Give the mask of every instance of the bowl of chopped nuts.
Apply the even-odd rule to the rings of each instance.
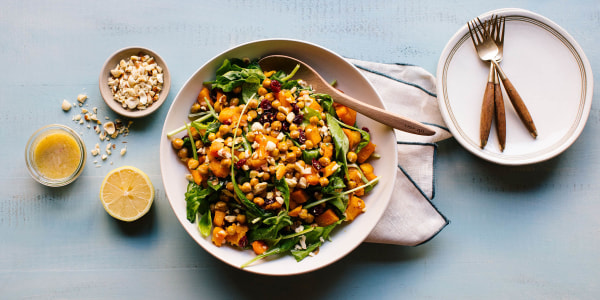
[[[122,116],[133,118],[138,118],[146,116],[157,110],[165,101],[170,89],[170,73],[164,60],[156,53],[150,49],[139,47],[129,47],[118,50],[107,59],[102,68],[99,78],[99,89],[104,100],[111,109]]]

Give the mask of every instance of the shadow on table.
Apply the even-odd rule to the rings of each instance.
[[[260,295],[259,299],[295,299],[299,298],[316,299],[330,299],[342,285],[354,289],[362,283],[348,283],[351,274],[362,273],[366,276],[375,276],[368,273],[378,270],[372,267],[384,265],[393,268],[400,278],[402,272],[414,272],[414,268],[407,267],[427,257],[429,250],[427,246],[411,247],[379,244],[363,243],[358,248],[342,259],[322,269],[304,274],[282,277],[259,275],[232,268],[217,268],[213,270],[218,278],[231,281],[223,284],[233,289],[237,289],[236,293],[242,297],[250,295]]]
[[[127,222],[115,220],[115,222],[113,222],[120,232],[127,236],[132,237],[139,237],[149,235],[151,235],[155,228],[156,224],[156,212],[155,205],[152,205],[151,209],[144,216],[137,220],[133,222]]]

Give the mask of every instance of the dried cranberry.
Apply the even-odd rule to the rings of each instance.
[[[271,80],[270,87],[273,93],[279,93],[281,89],[281,83],[277,80]]]
[[[290,125],[287,121],[283,121],[282,124],[282,131],[285,132],[289,132],[289,127]]]
[[[299,133],[298,142],[302,144],[306,142],[306,137],[305,133],[303,129],[298,129]]]
[[[248,239],[246,235],[245,235],[239,240],[238,245],[242,248],[244,248],[248,246]]]
[[[226,125],[231,125],[231,121],[227,119],[228,120],[224,120],[222,123]]]
[[[245,159],[241,159],[239,160],[235,163],[235,167],[238,169],[241,169],[245,164],[247,160]]]
[[[311,213],[315,217],[320,215],[324,213],[325,209],[323,206],[319,205],[309,208],[309,213]]]
[[[264,203],[265,205],[269,205],[275,202],[275,199],[273,198],[267,198]]]
[[[297,124],[301,124],[302,123],[304,119],[303,114],[297,114],[294,118],[293,122]]]
[[[365,127],[362,127],[362,130],[368,133],[370,133],[370,132],[369,128]]]
[[[264,111],[268,111],[272,109],[271,102],[265,99],[263,99],[260,104],[260,106]]]
[[[318,171],[320,171],[322,167],[320,163],[319,163],[317,159],[313,158],[311,162],[313,167]]]
[[[269,123],[273,122],[274,118],[275,117],[273,113],[269,111],[265,111],[260,117],[259,122],[262,124]]]
[[[300,108],[295,104],[297,103],[291,103],[292,109],[292,110],[296,115],[300,114]]]

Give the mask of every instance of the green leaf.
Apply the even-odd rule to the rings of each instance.
[[[185,194],[186,208],[186,212],[187,218],[191,223],[195,222],[198,214],[204,214],[208,210],[209,206],[209,197],[212,193],[212,191],[208,189],[203,189],[195,183],[191,182],[188,185],[187,190]]]
[[[205,237],[209,236],[212,226],[212,222],[211,211],[209,210],[204,214],[202,215],[199,221],[198,227],[201,234]]]
[[[292,247],[297,244],[300,238],[299,237],[295,237],[293,238],[284,240],[284,241],[278,244],[273,246],[268,250],[264,253],[260,255],[258,255],[249,261],[240,266],[242,267],[240,268],[244,268],[257,261],[272,255],[283,254],[289,252]]]
[[[357,147],[356,152],[357,153],[367,145],[370,141],[370,134],[367,132],[363,130],[353,126],[348,125],[338,120],[336,120],[341,126],[351,130],[354,130],[359,132],[361,136],[361,140]]]
[[[210,141],[208,140],[208,136],[210,133],[214,133],[218,132],[219,128],[221,125],[221,123],[217,120],[215,120],[210,123],[207,126],[205,134],[202,136],[202,140],[204,144],[210,144]]]
[[[280,192],[284,201],[286,212],[289,211],[290,193],[289,187],[285,178],[284,178],[277,180],[276,178],[275,183],[275,185],[276,189]]]
[[[318,159],[319,154],[320,156],[319,149],[312,149],[310,150],[303,150],[302,153],[302,158],[305,163],[311,166],[313,158],[314,159]]]
[[[349,149],[349,142],[347,137],[342,130],[342,129],[336,119],[330,114],[326,112],[327,125],[331,134],[332,138],[334,142],[336,157],[337,161],[341,162],[342,168],[347,176],[347,161],[346,157]]]

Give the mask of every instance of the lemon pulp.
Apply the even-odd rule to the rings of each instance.
[[[137,220],[148,212],[153,201],[154,195],[154,188],[148,176],[142,171],[134,167],[128,166],[124,166],[110,171],[105,177],[100,189],[100,198],[106,211],[115,218],[126,222]]]

